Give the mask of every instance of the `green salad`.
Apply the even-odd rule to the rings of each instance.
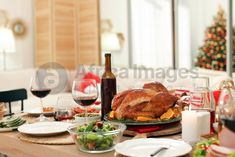
[[[14,116],[6,116],[8,117],[4,117],[4,119],[0,121],[0,128],[6,128],[17,127],[25,123],[26,121],[21,118],[22,117]]]
[[[115,139],[116,135],[111,133],[109,132],[112,131],[116,130],[115,126],[109,123],[106,123],[99,121],[95,122],[90,122],[92,123],[81,125],[83,126],[78,126],[76,132],[80,135],[78,136],[77,137],[77,141],[82,148],[82,149],[89,150],[107,150],[112,148],[114,144],[114,137]]]

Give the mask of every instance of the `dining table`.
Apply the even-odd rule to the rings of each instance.
[[[15,131],[11,131],[13,132],[8,132],[0,133],[0,152],[7,155],[11,157],[44,157],[42,156],[49,157],[100,157],[113,157],[113,156],[117,157],[121,157],[123,156],[114,152],[116,151],[106,152],[108,153],[95,154],[85,153],[80,151],[76,148],[75,144],[69,145],[52,145],[36,144],[24,141],[23,141],[18,138],[19,132]],[[164,136],[164,138],[166,138],[180,140],[181,138],[181,134],[174,134],[176,135]],[[123,136],[121,140],[122,141],[133,139],[133,138],[134,137]],[[187,155],[184,157],[188,157],[193,155],[191,153]],[[134,138],[141,138],[141,135],[135,137]],[[163,138],[161,137],[153,137],[156,138]]]
[[[40,144],[23,140],[19,138],[22,134],[15,129],[13,131],[5,132],[0,132],[0,154],[4,154],[10,157],[56,157],[109,157],[124,157],[124,156],[117,153],[114,150],[109,152],[103,153],[94,154],[82,152],[83,151],[78,150],[75,144]],[[133,139],[140,138],[147,138],[147,137],[146,133],[139,133],[134,136],[129,136],[123,135],[120,141],[120,142]],[[21,117],[26,120],[27,120],[27,123],[34,123],[36,122],[36,118],[35,116],[31,116],[26,113],[21,113],[17,115]],[[166,138],[176,140],[182,140],[181,133],[178,133],[174,134],[165,136],[151,137],[152,138]],[[184,157],[188,157],[192,156],[192,150],[190,153],[184,156]],[[49,122],[50,121],[54,121],[54,117],[48,117]]]
[[[36,144],[20,140],[17,135],[20,134],[16,131],[12,132],[10,132],[0,133],[0,152],[7,155],[11,157],[62,157],[92,157],[96,156],[109,157],[113,156],[114,152],[112,152],[101,154],[92,154],[84,153],[78,150],[77,149],[75,145],[52,145]]]

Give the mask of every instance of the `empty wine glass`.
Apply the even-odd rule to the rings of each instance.
[[[60,96],[59,98],[58,96],[57,103],[55,109],[55,114],[54,116],[55,120],[60,121],[70,121],[74,119],[73,114],[74,116],[73,110],[72,110],[74,102],[72,96]]]
[[[209,87],[209,78],[207,77],[195,77],[197,78],[193,78],[193,89],[194,90],[190,91],[190,103],[193,110],[202,111],[206,111],[210,113],[210,129],[213,134],[214,131],[213,124],[215,121],[215,103],[213,94]]]
[[[93,104],[96,100],[98,97],[98,90],[97,85],[95,80],[91,79],[77,79],[73,81],[72,91],[72,95],[75,102],[80,105],[84,107],[85,109],[85,123],[87,123],[87,106],[89,106]]]
[[[211,110],[211,99],[213,98],[210,98],[211,94],[209,88],[209,78],[207,77],[197,77],[193,78],[193,90],[190,91],[190,100],[192,107],[192,109],[209,110]]]
[[[30,85],[30,90],[33,95],[39,98],[40,98],[41,112],[39,113],[41,113],[38,119],[38,121],[46,121],[47,119],[44,115],[43,113],[44,111],[43,103],[42,98],[46,97],[50,92],[51,90],[49,85],[45,83],[43,77],[39,77],[41,76],[37,73],[31,78]]]

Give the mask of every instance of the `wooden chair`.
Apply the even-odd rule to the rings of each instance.
[[[24,104],[23,100],[27,99],[27,93],[26,89],[22,88],[23,89],[18,89],[6,91],[1,91],[0,94],[0,102],[8,103],[9,107],[9,115],[13,114],[12,113],[11,102],[17,101],[21,101],[21,111],[25,110],[24,109]]]

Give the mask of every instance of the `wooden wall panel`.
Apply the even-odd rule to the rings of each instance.
[[[65,68],[72,69],[76,68],[80,64],[93,64],[100,65],[100,42],[99,19],[99,0],[34,0],[35,16],[35,58],[36,66],[49,62],[56,62],[64,66]]]
[[[100,41],[99,20],[99,0],[79,0],[78,3],[78,51],[79,49],[78,58],[78,63],[81,64],[94,64],[99,65],[100,63]]]
[[[53,45],[54,53],[54,61],[62,65],[67,68],[72,69],[76,68],[77,58],[77,40],[76,35],[77,37],[76,26],[76,8],[75,1],[77,0],[53,0],[53,35],[54,41]]]
[[[51,34],[51,10],[51,5],[50,1],[52,0],[34,0],[34,6],[35,11],[34,13],[35,19],[34,23],[35,27],[35,64],[37,67],[50,61],[53,59],[52,49],[51,45],[52,41]]]

